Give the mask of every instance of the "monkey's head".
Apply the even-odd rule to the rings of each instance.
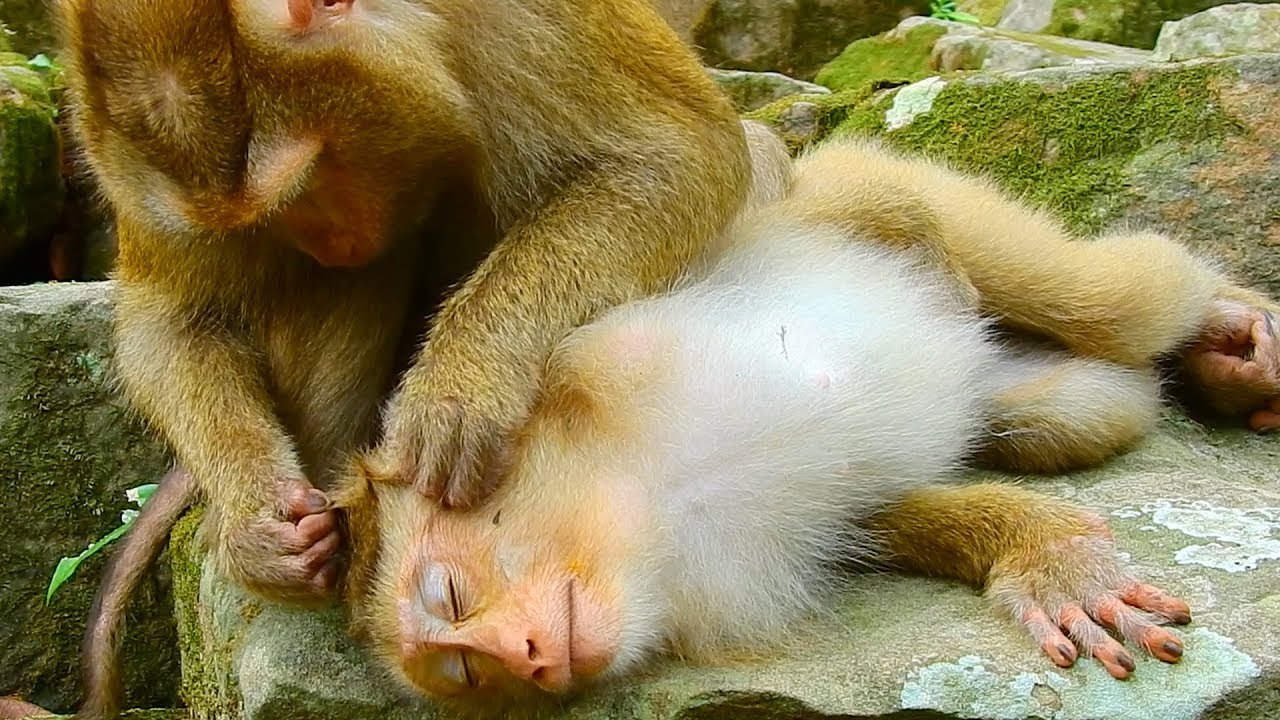
[[[618,399],[635,390],[635,374],[602,372],[600,356],[573,350],[579,360],[565,365],[563,351],[553,357],[542,402],[516,442],[510,473],[493,496],[480,507],[468,511],[444,510],[408,486],[392,481],[363,459],[336,500],[345,510],[353,554],[345,594],[355,613],[356,630],[367,639],[385,663],[418,692],[463,706],[529,707],[621,675],[667,647],[671,602],[660,586],[673,542],[656,517],[653,484],[640,480],[646,468],[641,454],[629,445],[628,418],[618,419]],[[633,352],[623,342],[620,353]]]
[[[65,37],[74,126],[88,162],[115,211],[146,227],[158,228],[176,239],[207,239],[247,233],[291,243],[327,266],[358,266],[378,256],[391,240],[393,228],[408,227],[424,212],[422,198],[439,179],[442,164],[470,148],[468,105],[445,67],[441,22],[420,3],[362,0],[61,0],[58,7]]]

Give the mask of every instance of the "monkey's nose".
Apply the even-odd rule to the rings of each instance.
[[[511,674],[520,679],[532,682],[548,692],[561,693],[569,689],[572,678],[567,642],[557,643],[544,632],[534,629],[521,633],[510,633],[494,651],[495,656]]]

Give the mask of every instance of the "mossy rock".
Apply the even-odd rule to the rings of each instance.
[[[51,8],[53,0],[0,0],[0,24],[6,25],[9,29],[8,40],[12,48],[27,55],[34,55],[38,53],[52,53],[57,49],[58,39]]]
[[[61,172],[61,140],[55,123],[56,107],[45,75],[26,66],[26,57],[17,54],[0,53],[0,262],[27,243],[44,236],[54,227],[63,205],[64,187]]]
[[[1164,22],[1177,20],[1212,7],[1233,4],[1232,0],[958,0],[959,7],[979,17],[983,23],[1009,29],[1044,33],[1146,49],[1153,48]],[[1262,5],[1276,0],[1261,0]]]
[[[86,617],[105,559],[95,556],[45,605],[46,588],[59,557],[75,555],[119,524],[127,489],[156,480],[168,464],[165,454],[111,388],[112,354],[108,343],[110,312],[105,283],[32,286],[0,289],[0,468],[0,515],[8,519],[0,531],[0,695],[15,694],[53,711],[68,712],[79,701],[79,651]],[[128,614],[125,685],[130,703],[161,708],[175,705],[179,666],[168,574],[162,571],[145,581]]]
[[[1271,159],[1280,155],[1280,127],[1273,112],[1280,100],[1280,54],[1135,67],[1054,68],[1007,75],[936,78],[878,93],[837,93],[822,104],[821,132],[810,138],[790,138],[795,147],[830,134],[881,134],[891,145],[939,157],[960,168],[991,175],[1010,191],[1057,213],[1077,232],[1088,234],[1130,223],[1170,231],[1197,249],[1224,260],[1239,277],[1275,294],[1280,294],[1280,172]],[[752,116],[778,125],[789,100],[752,112]]]
[[[807,80],[852,41],[874,35],[893,27],[904,18],[927,11],[928,0],[713,0],[700,15],[691,33],[691,39],[709,65],[727,69],[780,72],[793,77]]]

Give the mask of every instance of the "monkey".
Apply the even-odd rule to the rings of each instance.
[[[374,444],[398,477],[436,501],[461,508],[483,494],[497,475],[496,452],[529,412],[546,356],[563,334],[606,307],[665,288],[740,209],[750,180],[749,154],[737,115],[694,58],[644,0],[477,3],[466,0],[196,0],[178,7],[162,0],[61,0],[57,9],[65,41],[73,132],[89,171],[115,216],[120,253],[115,271],[113,339],[120,385],[134,406],[169,445],[209,509],[204,529],[218,571],[266,598],[303,605],[329,601],[341,572],[342,535],[325,491],[348,453]]]
[[[1165,663],[1179,662],[1184,642],[1164,625],[1192,622],[1187,602],[1143,581],[1120,563],[1106,522],[1093,511],[1007,483],[960,484],[962,469],[975,461],[1012,469],[1098,462],[1131,446],[1156,418],[1161,387],[1150,364],[1163,354],[1227,353],[1227,338],[1254,340],[1254,358],[1274,351],[1262,333],[1271,301],[1240,286],[1169,238],[1145,230],[1072,242],[1047,219],[972,179],[870,142],[830,141],[799,161],[784,197],[735,224],[721,254],[669,292],[613,308],[567,336],[551,355],[538,404],[518,438],[509,476],[483,504],[463,512],[443,510],[381,475],[375,462],[359,458],[335,500],[349,525],[353,546],[345,590],[355,632],[408,688],[463,708],[501,712],[618,680],[660,656],[713,661],[783,643],[797,620],[824,609],[846,582],[839,568],[859,561],[978,585],[1060,668],[1092,656],[1117,680],[1132,676],[1135,656],[1107,630]],[[1236,363],[1201,374],[1267,404],[1275,387],[1250,387],[1243,354]],[[892,214],[912,198],[953,197],[949,213]],[[988,213],[986,235],[964,225]],[[937,227],[938,233],[900,232],[914,223]],[[1009,328],[1040,336],[1027,343]]]

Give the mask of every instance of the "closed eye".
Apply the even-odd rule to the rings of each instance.
[[[451,574],[446,577],[447,589],[446,589],[448,601],[452,612],[452,622],[458,622],[462,616],[462,614],[453,578]]]

